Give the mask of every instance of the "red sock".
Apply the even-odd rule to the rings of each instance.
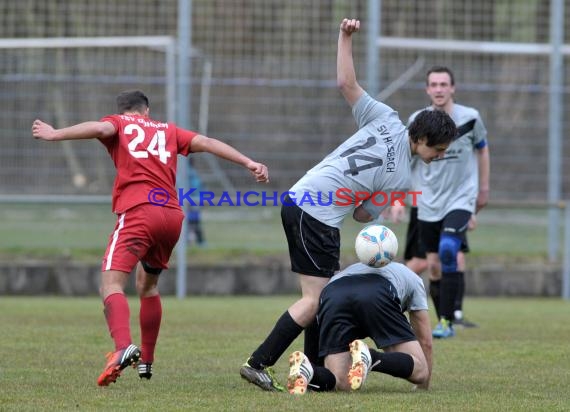
[[[160,327],[162,315],[162,308],[160,295],[156,295],[150,297],[140,298],[140,313],[139,317],[141,332],[141,350],[142,354],[141,361],[143,363],[151,363],[154,359],[154,353]]]
[[[126,297],[123,293],[115,293],[108,296],[104,301],[104,312],[106,320],[111,336],[114,341],[116,351],[127,347],[132,343],[130,331],[130,313],[128,303]]]

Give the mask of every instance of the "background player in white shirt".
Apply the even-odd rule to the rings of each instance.
[[[466,247],[466,233],[472,216],[485,206],[488,201],[490,182],[490,160],[486,129],[477,109],[454,103],[455,84],[453,72],[445,66],[437,66],[428,70],[426,78],[426,91],[432,102],[430,106],[414,113],[410,118],[412,124],[417,115],[427,110],[443,111],[449,114],[456,124],[458,132],[457,138],[451,143],[444,156],[429,164],[418,162],[418,181],[414,184],[423,193],[418,198],[418,216],[420,241],[426,252],[430,281],[430,292],[440,318],[440,321],[433,332],[435,338],[448,338],[454,335],[452,323],[455,317],[454,313],[458,308],[455,301],[462,302],[465,284],[463,259],[458,263],[458,253]]]

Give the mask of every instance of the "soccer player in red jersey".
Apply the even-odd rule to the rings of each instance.
[[[106,116],[99,121],[89,121],[56,130],[50,125],[38,119],[33,122],[32,133],[35,138],[48,141],[84,139],[96,138],[105,145],[114,163],[117,171],[112,194],[112,208],[117,217],[116,229],[110,236],[103,260],[100,292],[103,300],[106,320],[116,350],[108,355],[108,361],[103,372],[98,379],[98,385],[105,386],[116,381],[122,370],[132,364],[138,363],[139,377],[149,379],[152,375],[152,364],[162,316],[162,308],[158,285],[159,275],[163,269],[167,269],[170,256],[179,237],[184,216],[178,201],[175,185],[178,154],[187,155],[197,152],[208,152],[243,166],[251,172],[257,182],[268,182],[268,170],[265,165],[254,161],[227,144],[215,139],[178,127],[173,123],[165,123],[149,118],[149,100],[140,90],[121,92],[117,97],[118,114]],[[128,276],[136,265],[136,287],[140,300],[141,349],[132,344],[129,321],[130,315],[129,306],[124,291]]]

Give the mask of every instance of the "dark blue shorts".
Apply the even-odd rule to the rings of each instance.
[[[340,268],[339,262],[340,254],[340,233],[338,229],[324,224],[302,210],[287,197],[281,209],[282,224],[287,238],[292,271],[296,273],[313,276],[331,278]]]
[[[349,351],[349,344],[354,340],[370,337],[379,349],[404,342],[417,340],[408,320],[401,310],[400,302],[393,285],[386,279],[376,274],[343,277],[327,285],[322,291],[318,317],[320,331],[319,344],[319,356],[324,357],[328,355]]]
[[[460,250],[465,253],[469,251],[466,233],[468,228],[468,224],[472,214],[464,210],[453,210],[446,215],[443,220],[435,222],[430,222],[418,220],[420,241],[425,252],[430,253],[437,253],[439,249],[440,238],[443,233],[447,233],[457,235],[462,241]]]

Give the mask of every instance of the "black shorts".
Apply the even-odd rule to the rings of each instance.
[[[349,351],[349,344],[354,340],[369,337],[373,340],[378,348],[382,348],[404,342],[416,340],[416,337],[407,318],[401,311],[400,303],[393,285],[386,279],[376,274],[363,275],[342,277],[326,286],[321,294],[320,305],[317,319],[320,327],[319,348],[319,356],[324,357],[328,355]]]
[[[315,219],[296,205],[287,197],[283,203],[281,210],[282,223],[287,239],[291,264],[291,270],[296,273],[313,276],[331,278],[340,268],[340,232],[337,228],[329,226]]]
[[[405,249],[404,252],[404,260],[408,261],[415,257],[418,258],[425,259],[426,255],[425,250],[420,240],[418,219],[417,216],[418,211],[417,207],[412,207],[410,210],[410,214],[409,223],[407,228]]]
[[[460,250],[465,253],[469,252],[466,233],[468,228],[468,224],[472,214],[470,212],[463,210],[453,210],[446,215],[443,220],[435,222],[429,222],[418,220],[419,231],[420,235],[420,241],[423,245],[426,253],[437,253],[439,249],[439,245],[441,236],[444,233],[454,234],[460,237],[462,242]]]

